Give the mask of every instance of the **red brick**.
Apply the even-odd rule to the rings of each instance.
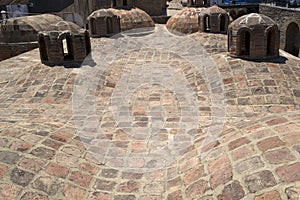
[[[176,190],[178,191],[173,192],[169,194],[168,193],[167,200],[183,200],[183,199],[182,195],[181,190]]]
[[[200,180],[187,187],[187,189],[185,191],[186,197],[189,199],[196,199],[200,197],[205,193],[208,188],[208,184],[207,182],[203,180]]]
[[[10,149],[17,151],[19,151],[23,152],[29,150],[32,146],[33,145],[23,142],[19,142],[15,141],[15,143],[14,141],[10,147]]]
[[[293,145],[295,144],[299,144],[300,140],[300,132],[296,132],[294,133],[290,133],[284,136],[283,140],[288,143]]]
[[[186,172],[184,176],[184,181],[186,185],[187,185],[199,179],[204,176],[204,168],[202,165],[201,167],[193,168]]]
[[[75,183],[76,183],[81,186],[84,187],[88,187],[92,179],[93,178],[89,175],[86,175],[81,173],[77,171],[73,172],[72,172],[69,179]]]
[[[95,192],[93,193],[89,196],[88,200],[110,200],[112,199],[112,195],[107,193],[99,192]]]
[[[6,173],[8,171],[8,167],[4,165],[0,164],[0,179],[2,179],[2,178]]]
[[[223,193],[218,196],[218,200],[239,200],[243,198],[245,194],[245,193],[242,187],[238,181],[235,181],[230,184],[225,186],[222,192]]]
[[[44,161],[35,159],[27,158],[23,158],[19,163],[18,165],[25,169],[36,172],[39,172],[41,170],[45,163]]]
[[[280,140],[278,136],[276,136],[274,137],[268,138],[261,141],[257,143],[258,148],[262,151],[264,151],[278,147],[283,146],[285,143],[281,140]]]
[[[51,138],[60,142],[65,142],[69,139],[74,136],[73,134],[65,132],[57,132],[59,133],[55,133],[50,136]]]
[[[211,175],[210,181],[211,185],[211,186],[213,189],[222,184],[226,184],[228,182],[232,180],[232,176],[233,176],[231,167],[226,167],[224,168],[218,170],[218,171]]]
[[[249,142],[251,141],[247,138],[243,137],[244,138],[240,138],[229,143],[228,148],[229,146],[229,150],[232,150],[237,148],[245,144],[251,143]]]
[[[250,157],[254,151],[252,148],[253,147],[246,146],[242,146],[242,147],[231,152],[231,156],[233,160],[234,161],[235,161],[245,158]]]
[[[89,163],[80,163],[79,165],[79,169],[82,171],[84,171],[94,175],[97,173],[98,169],[93,165]]]
[[[265,122],[270,126],[272,126],[287,122],[288,120],[286,118],[280,117],[279,118],[273,119],[269,121]]]
[[[229,165],[230,162],[226,154],[225,154],[221,156],[217,159],[209,163],[208,171],[211,173],[212,173],[219,170],[220,169]]]
[[[77,187],[67,184],[64,188],[64,194],[66,198],[66,199],[75,200],[80,200],[84,199],[84,195],[85,191]]]
[[[272,164],[274,164],[287,163],[285,162],[296,160],[296,157],[286,148],[281,149],[272,151],[271,151],[264,153],[265,158]]]
[[[21,190],[21,189],[13,185],[5,184],[0,184],[0,197],[5,200],[9,200],[18,199],[16,198],[19,193]]]
[[[276,191],[270,191],[272,192],[267,192],[262,194],[255,197],[255,200],[281,200],[280,194]]]
[[[290,124],[284,125],[279,126],[275,128],[276,131],[280,133],[283,132],[295,131],[300,129],[300,127],[295,124],[291,123]]]
[[[140,183],[139,183],[135,181],[126,181],[128,182],[121,183],[118,187],[117,191],[120,192],[125,193],[129,193],[138,192],[140,188]]]
[[[220,142],[218,141],[214,141],[208,144],[202,144],[203,148],[202,146],[201,151],[203,153],[208,151],[220,145]]]
[[[271,171],[265,170],[246,176],[244,182],[245,180],[245,185],[251,193],[254,193],[259,191],[276,185],[276,181],[274,176]]]
[[[280,178],[285,182],[289,183],[297,181],[300,181],[300,163],[296,163],[291,165],[279,167],[276,171]]]
[[[45,172],[51,175],[53,175],[59,177],[64,178],[68,175],[69,171],[68,168],[62,166],[55,163],[50,163],[46,168]]]

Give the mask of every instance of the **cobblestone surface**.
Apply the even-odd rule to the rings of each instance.
[[[226,35],[198,33],[188,37],[173,36],[162,26],[158,26],[154,33],[147,33],[133,36],[129,34],[114,38],[93,39],[93,61],[89,60],[80,68],[66,68],[62,66],[48,67],[40,63],[37,49],[0,63],[0,198],[5,200],[18,199],[26,200],[33,199],[53,200],[60,199],[80,200],[84,199],[121,200],[137,199],[141,200],[156,199],[217,199],[221,200],[257,199],[299,199],[300,167],[300,116],[299,109],[300,73],[299,60],[281,52],[282,58],[273,61],[263,62],[253,62],[228,57],[226,51]]]

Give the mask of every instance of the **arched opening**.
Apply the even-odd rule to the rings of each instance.
[[[229,13],[230,16],[232,20],[235,20],[237,18],[235,10],[231,10]]]
[[[293,55],[298,57],[299,53],[299,26],[294,22],[293,22],[289,24],[286,31],[286,37],[285,48],[284,50],[289,53]]]
[[[240,51],[240,55],[244,55],[246,56],[250,55],[250,32],[246,30],[240,33],[239,39]]]
[[[116,0],[112,0],[112,7],[116,7],[117,5]]]
[[[224,14],[223,13],[220,17],[220,32],[226,32],[226,19]]]
[[[42,37],[39,37],[39,42],[38,40],[39,45],[41,60],[44,61],[48,61],[48,55],[46,47],[46,45],[44,37],[40,36]]]
[[[96,23],[95,24],[96,20],[93,18],[91,18],[90,23],[91,34],[93,35],[97,34],[97,30]]]
[[[86,52],[86,56],[87,55],[91,52],[91,47],[89,34],[87,32],[85,35]]]
[[[275,35],[275,31],[273,30],[269,30],[267,34],[267,55],[274,55],[275,53],[275,44],[276,40]]]
[[[210,30],[210,17],[207,15],[206,14],[203,18],[203,23],[204,27],[203,28],[204,32],[209,32]]]
[[[70,36],[66,36],[66,37],[62,39],[63,52],[63,56],[65,61],[72,60],[74,60],[74,54],[73,50],[72,39],[71,40]]]
[[[112,20],[109,16],[108,18],[106,18],[107,33],[108,34],[112,34],[113,32],[113,25]]]

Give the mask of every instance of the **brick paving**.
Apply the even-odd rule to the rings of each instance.
[[[125,34],[114,38],[93,39],[93,55],[79,68],[69,68],[61,66],[49,67],[40,63],[37,49],[13,58],[0,62],[0,69],[0,199],[10,200],[15,199],[68,199],[73,200],[90,199],[108,200],[135,199],[143,200],[162,199],[216,199],[220,200],[239,199],[299,199],[300,189],[300,140],[299,87],[300,75],[299,60],[281,52],[282,58],[269,62],[253,62],[228,57],[226,51],[226,35],[199,33],[189,36],[173,36],[162,26],[157,26],[155,32]]]

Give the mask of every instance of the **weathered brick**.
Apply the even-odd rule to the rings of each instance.
[[[235,161],[245,158],[252,156],[250,155],[254,153],[253,147],[251,146],[243,146],[239,148],[234,150],[231,152],[231,156],[233,160],[234,161]]]
[[[16,141],[12,143],[10,147],[10,149],[14,150],[15,151],[19,151],[23,152],[29,150],[32,146],[32,145],[25,142],[18,142]]]
[[[95,189],[103,190],[104,191],[109,191],[113,190],[117,183],[113,181],[103,180],[98,179],[97,181],[96,179],[96,182],[94,186]]]
[[[72,172],[69,178],[70,180],[79,185],[83,187],[88,187],[92,179],[93,178],[89,175],[83,174],[81,172],[75,171],[76,172]]]
[[[235,181],[230,184],[225,186],[222,192],[222,194],[218,195],[218,200],[239,200],[243,198],[245,194],[245,193],[240,183],[241,182]]]
[[[173,191],[181,188],[182,184],[181,177],[177,176],[179,177],[172,179],[167,182],[167,187],[169,191]]]
[[[84,199],[84,197],[85,191],[79,188],[69,184],[67,184],[66,186],[65,184],[64,190],[64,194],[67,200],[68,199],[76,200],[80,200]]]
[[[98,170],[96,166],[86,162],[82,163],[80,163],[79,166],[78,166],[81,171],[84,171],[94,175],[95,174],[96,174]]]
[[[51,177],[38,177],[33,183],[33,188],[37,189],[46,193],[51,196],[55,195],[59,189],[60,189],[62,184],[56,179],[55,179]]]
[[[44,161],[36,159],[27,158],[23,158],[19,163],[18,165],[23,168],[27,170],[29,170],[35,172],[39,172],[42,168],[45,163]]]
[[[181,190],[176,190],[178,191],[173,192],[169,194],[168,193],[167,200],[183,200],[183,199],[182,195]]]
[[[0,197],[5,200],[10,200],[17,199],[17,195],[21,192],[21,188],[20,188],[15,185],[4,184],[0,184]]]
[[[117,176],[119,171],[115,169],[103,169],[101,172],[101,176],[107,178],[116,178]]]
[[[7,151],[0,151],[0,161],[7,164],[16,164],[19,160],[22,157],[20,156],[16,153],[11,152]]]
[[[235,169],[240,173],[244,172],[245,171],[252,170],[256,170],[263,167],[264,165],[261,160],[260,157],[251,157],[253,158],[249,158],[245,160],[241,161],[240,162],[236,164]]]
[[[213,189],[222,184],[226,184],[228,182],[232,180],[232,176],[233,176],[231,167],[227,167],[220,169],[213,174],[211,176],[210,180],[211,186]]]
[[[272,192],[267,192],[260,195],[257,195],[255,198],[255,200],[281,200],[280,194],[276,191],[270,191]]]
[[[287,122],[288,120],[287,119],[283,117],[278,117],[280,118],[273,119],[269,121],[265,122],[270,126],[272,126]]]
[[[49,160],[51,160],[55,154],[55,151],[53,150],[42,147],[38,147],[38,148],[32,150],[31,153],[32,154],[36,156],[37,157]]]
[[[240,138],[233,141],[228,144],[229,150],[232,150],[237,148],[245,144],[251,143],[249,142],[251,141],[247,138],[243,137],[244,138]]]
[[[131,193],[138,192],[140,188],[140,183],[135,181],[126,181],[128,182],[124,182],[118,185],[117,191],[119,192],[126,193]]]
[[[300,185],[298,184],[296,184],[296,185],[286,188],[285,192],[287,196],[288,200],[299,200],[300,194]]]
[[[204,166],[200,166],[202,167],[193,168],[186,172],[184,176],[184,181],[186,185],[188,185],[193,182],[199,179],[203,176],[204,176]]]
[[[300,163],[295,163],[290,165],[279,167],[276,171],[280,178],[285,182],[289,183],[297,181],[300,181]]]
[[[5,175],[8,170],[8,167],[4,165],[0,164],[0,179],[2,179],[4,175]]]
[[[136,199],[135,195],[115,195],[114,198],[114,200],[136,200]]]
[[[221,168],[225,167],[229,165],[229,160],[227,155],[225,154],[224,154],[215,160],[209,163],[208,171],[211,173],[212,173],[219,170]]]
[[[45,172],[49,174],[49,175],[53,175],[61,178],[66,178],[67,174],[68,176],[69,170],[69,169],[63,166],[59,165],[55,163],[49,163],[45,170]]]
[[[276,164],[285,163],[291,161],[296,160],[296,157],[292,154],[291,153],[287,148],[285,148],[281,149],[267,152],[264,153],[264,157],[272,164]]]
[[[10,176],[11,181],[16,184],[19,185],[23,186],[27,186],[31,181],[34,177],[34,174],[17,168],[14,168],[11,173]]]
[[[42,194],[37,193],[33,192],[26,192],[21,198],[21,200],[48,200],[48,197]]]
[[[249,175],[245,177],[245,184],[251,193],[253,193],[272,186],[276,185],[276,181],[273,174],[269,171],[266,170],[259,172]]]
[[[152,183],[147,183],[144,188],[144,192],[147,193],[151,194],[152,193],[163,193],[165,191],[164,182],[150,182]]]
[[[88,200],[110,200],[112,199],[112,195],[107,193],[99,192],[94,192],[89,196]]]
[[[206,191],[208,188],[208,184],[207,182],[203,180],[200,180],[187,187],[187,189],[185,191],[186,197],[190,199],[197,198],[201,197]]]
[[[262,151],[264,151],[278,147],[285,145],[283,144],[285,143],[281,140],[280,140],[278,136],[273,137],[269,138],[268,138],[261,141],[257,143],[258,148]]]

